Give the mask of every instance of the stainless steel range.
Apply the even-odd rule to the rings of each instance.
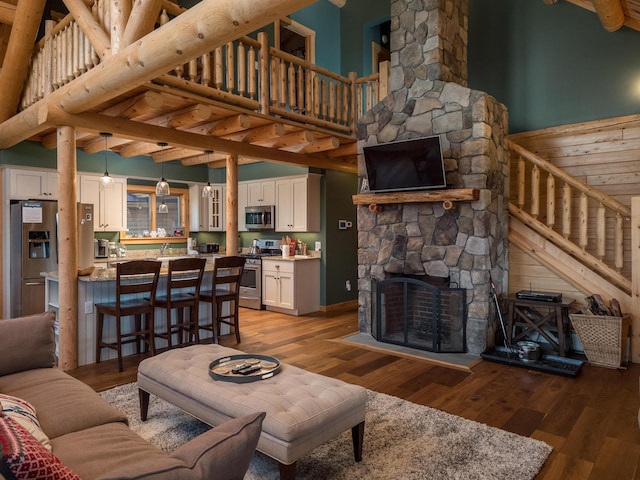
[[[252,248],[252,253],[239,255],[246,258],[246,262],[244,268],[240,286],[240,296],[239,305],[242,307],[256,309],[265,309],[262,300],[262,272],[262,258],[266,256],[280,256],[281,252],[278,246],[280,241],[274,240],[254,240]]]

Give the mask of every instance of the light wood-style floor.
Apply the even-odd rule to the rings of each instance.
[[[635,364],[623,371],[585,365],[577,378],[569,378],[480,360],[469,369],[451,368],[418,358],[371,349],[340,340],[358,331],[356,310],[338,313],[320,313],[299,317],[288,316],[270,312],[241,309],[241,325],[242,343],[238,346],[233,335],[222,336],[221,344],[253,353],[272,355],[287,363],[315,372],[364,386],[369,389],[399,397],[549,443],[555,449],[536,479],[541,480],[595,480],[640,479],[640,431],[638,423],[640,365]],[[138,357],[126,357],[124,372],[118,374],[115,360],[82,367],[70,372],[99,391],[136,380]]]

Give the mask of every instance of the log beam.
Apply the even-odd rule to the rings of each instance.
[[[12,25],[14,22],[16,11],[16,6],[7,2],[0,1],[0,23],[8,25]]]
[[[130,16],[122,36],[120,44],[120,48],[124,48],[141,38],[152,31],[154,27],[162,6],[163,0],[147,0],[145,1],[138,1],[134,3]]]
[[[218,46],[226,44],[278,19],[311,4],[317,0],[283,0],[276,2],[269,0],[254,0],[249,4],[235,0],[203,0],[161,27],[153,31],[140,40],[111,56],[75,80],[55,91],[44,100],[51,108],[55,106],[69,113],[76,113],[88,110],[151,80],[184,63],[186,59],[196,58]],[[0,148],[8,148],[41,132],[43,125],[38,120],[41,101],[3,123]],[[82,0],[66,0],[67,3],[74,3]],[[21,2],[27,4],[32,8],[32,2]],[[0,83],[0,87],[5,87],[8,83]],[[22,51],[31,52],[28,47]]]
[[[335,161],[319,154],[302,154],[269,148],[243,142],[237,142],[215,137],[200,135],[189,132],[118,118],[107,117],[96,113],[86,113],[74,115],[68,114],[60,110],[53,110],[40,112],[39,119],[44,127],[51,127],[57,125],[71,125],[78,129],[89,130],[96,134],[102,131],[109,131],[115,136],[126,138],[138,142],[145,142],[138,147],[146,145],[149,149],[146,154],[158,150],[156,144],[159,138],[168,143],[173,147],[181,147],[191,149],[211,150],[230,154],[234,153],[240,156],[262,160],[268,160],[281,163],[328,169],[353,173],[358,170],[352,165],[336,165]],[[124,146],[120,153],[125,149],[134,144]]]
[[[45,6],[46,0],[20,1],[15,9],[14,21],[3,62],[4,68],[0,68],[0,88],[2,92],[0,96],[0,122],[5,121],[15,114],[18,106],[29,64],[31,54]]]
[[[592,0],[594,7],[604,29],[610,32],[616,31],[624,25],[625,19],[625,15],[620,0]]]

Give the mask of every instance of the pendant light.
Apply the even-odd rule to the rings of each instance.
[[[158,142],[157,144],[161,149],[160,153],[161,173],[161,180],[157,183],[156,188],[156,196],[166,196],[170,195],[170,189],[168,183],[164,177],[163,172],[163,164],[164,164],[162,156],[163,149],[168,145],[166,142]],[[162,212],[158,211],[161,213],[165,213],[167,212]]]
[[[205,198],[213,198],[215,195],[214,189],[210,182],[208,181],[207,185],[203,187],[202,193],[202,197]],[[207,163],[209,163],[209,159],[210,155],[213,152],[210,150],[205,150],[207,151],[203,152],[207,154]]]
[[[100,134],[104,139],[105,146],[104,150],[105,162],[105,171],[99,182],[99,190],[105,191],[106,190],[112,190],[114,185],[114,179],[109,175],[107,167],[108,147],[108,140],[113,134],[106,132],[100,132]]]

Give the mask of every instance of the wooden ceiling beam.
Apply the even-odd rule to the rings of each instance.
[[[87,111],[162,75],[192,58],[196,58],[218,46],[223,45],[271,23],[275,20],[314,3],[317,0],[252,0],[250,9],[246,3],[233,0],[202,0],[164,25],[105,60],[73,81],[56,90],[43,100],[5,121],[0,135],[0,149],[8,148],[41,132],[43,124],[39,119],[48,111],[58,109],[70,113]],[[33,0],[21,3],[30,11],[24,15],[33,16],[33,3],[45,4],[44,0]],[[32,38],[30,44],[20,50],[28,58],[34,42]],[[0,82],[1,89],[10,87],[10,81]],[[14,113],[16,109],[0,118],[4,120]],[[65,0],[73,5],[81,0]],[[19,78],[24,78],[25,70]],[[48,106],[42,107],[43,101]]]
[[[226,168],[226,158],[208,163],[208,167],[213,169],[222,168]],[[257,163],[264,160],[259,160],[250,158],[238,157],[238,165],[244,165],[253,163]]]
[[[183,166],[192,166],[196,165],[207,164],[219,161],[226,161],[227,154],[221,153],[212,153],[208,155],[201,152],[199,155],[183,159],[181,162]]]
[[[621,28],[625,22],[625,15],[620,0],[592,0],[594,7],[604,29],[609,32],[614,32]]]
[[[43,126],[50,127],[56,125],[72,126],[80,130],[86,130],[95,132],[108,131],[117,136],[140,142],[150,142],[153,151],[157,150],[156,142],[160,139],[173,147],[180,147],[190,149],[210,150],[220,153],[235,154],[245,157],[281,163],[344,171],[354,173],[353,167],[343,165],[318,154],[301,154],[279,150],[241,142],[237,142],[216,137],[206,136],[125,119],[109,117],[94,113],[70,114],[60,109],[46,111],[40,118]]]
[[[249,116],[245,114],[238,114],[240,115],[235,115],[204,125],[188,130],[194,133],[198,133],[206,135],[222,136],[231,134],[246,130],[252,127],[252,122]]]
[[[299,145],[306,145],[316,140],[316,136],[312,131],[304,130],[294,131],[278,138],[270,138],[265,141],[259,142],[255,142],[260,145],[271,148],[281,148],[285,149]]]
[[[0,1],[0,23],[10,25],[12,25],[14,22],[16,11],[16,6],[4,1]]]
[[[175,128],[180,128],[207,121],[212,117],[212,108],[210,105],[202,104],[196,104],[183,109],[176,112],[172,112],[150,120],[147,123],[160,126],[165,126]]]
[[[0,72],[0,92],[0,122],[7,120],[16,113],[30,62],[30,58],[47,0],[34,0],[24,1],[18,3],[15,10],[15,19],[10,33],[6,51]]]
[[[222,136],[221,138],[235,142],[254,143],[258,144],[259,142],[276,137],[281,136],[285,134],[285,127],[280,123],[273,123],[253,128],[240,132],[229,135]]]
[[[154,29],[156,21],[160,13],[162,6],[163,0],[147,0],[143,2],[141,1],[134,2],[132,10],[121,39],[120,48],[124,48],[148,34]]]
[[[157,163],[183,159],[201,155],[203,154],[203,150],[198,150],[183,148],[171,148],[162,150],[162,154],[155,152],[151,155],[152,159]]]
[[[292,147],[285,150],[294,151],[300,153],[315,153],[322,152],[330,150],[334,150],[340,146],[340,142],[338,138],[331,136],[322,138],[301,147],[302,148]]]

